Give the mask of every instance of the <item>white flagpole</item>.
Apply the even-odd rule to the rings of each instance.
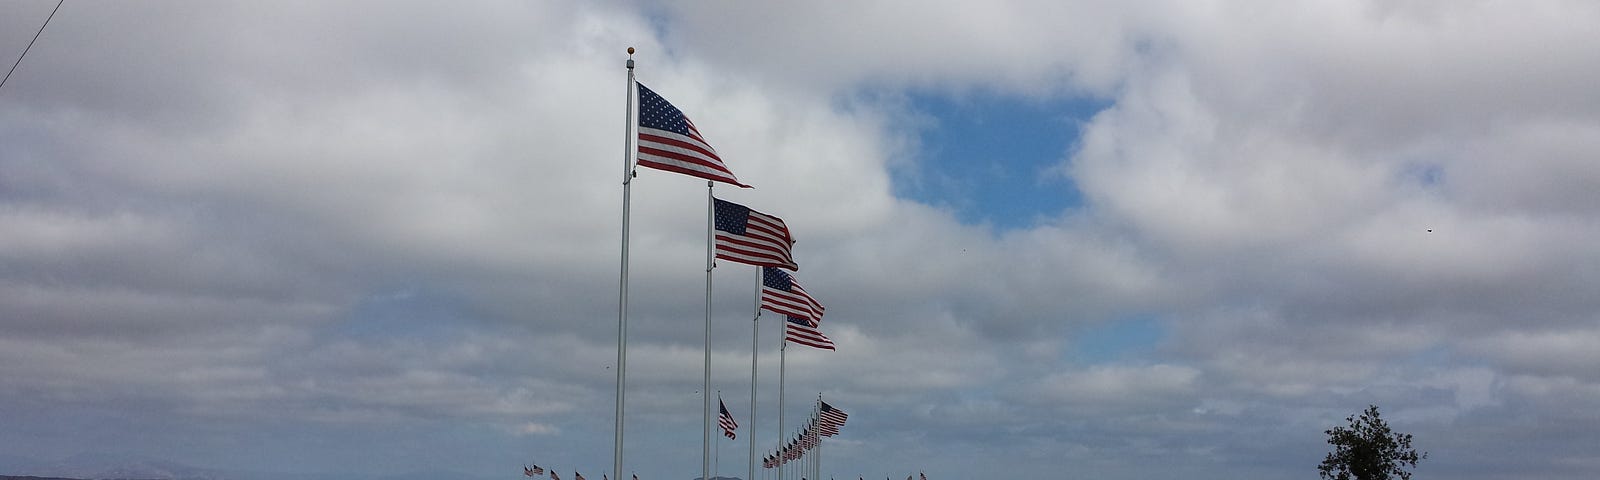
[[[787,322],[785,319],[782,330],[780,328],[780,353],[780,375],[778,409],[778,418],[779,440],[778,444],[779,452],[781,452],[784,445],[785,438],[784,423],[784,390],[786,351],[787,342],[786,337]],[[777,480],[783,480],[784,470],[788,463],[786,460],[778,469],[777,476]]]
[[[715,454],[713,462],[712,478],[719,477],[720,475],[720,441],[717,441],[715,449]],[[720,389],[717,393],[717,397],[719,405],[722,404],[722,400],[720,396]],[[718,423],[720,424],[720,411],[719,409]]]
[[[709,474],[711,431],[711,399],[709,386],[711,371],[711,304],[712,270],[715,266],[713,250],[714,210],[713,181],[707,180],[707,222],[706,226],[705,313],[704,348],[704,385],[702,390],[703,402],[703,437],[702,480],[710,480]]]
[[[763,279],[763,267],[756,267],[756,277],[754,311],[752,323],[752,367],[750,393],[750,407],[749,418],[750,433],[747,432],[749,445],[749,462],[747,479],[755,479],[756,457],[756,442],[754,433],[756,424],[758,345],[759,338],[760,298]]]
[[[820,477],[821,457],[821,446],[823,441],[820,431],[820,410],[821,394],[820,391],[813,409],[813,432],[816,436],[817,441],[814,464],[813,475],[813,479]]]
[[[634,160],[636,152],[636,135],[634,129],[636,125],[633,106],[636,87],[634,72],[633,47],[628,47],[629,58],[626,63],[627,71],[627,88],[625,96],[625,147],[624,158],[620,272],[616,391],[613,471],[620,472],[622,468],[624,437],[626,352],[629,260],[628,256],[629,238],[629,215],[631,203],[631,180],[634,175]]]

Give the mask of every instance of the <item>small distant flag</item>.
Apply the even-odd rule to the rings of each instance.
[[[560,480],[558,475],[556,471],[550,469],[549,474],[551,480]]]
[[[637,161],[638,165],[730,184],[747,188],[751,186],[739,182],[713,149],[702,137],[693,123],[677,108],[650,89],[637,82],[639,98]]]
[[[927,480],[927,478],[923,472],[919,472],[919,476],[920,480]]]
[[[581,474],[576,471],[575,471],[574,475],[576,480],[585,480],[585,479]],[[908,480],[910,480],[909,477]]]
[[[845,412],[832,406],[824,401],[821,401],[819,408],[819,419],[821,423],[826,424],[842,425],[846,423],[849,415]]]
[[[762,281],[760,305],[761,309],[784,315],[803,318],[815,322],[820,321],[826,310],[814,297],[810,296],[791,274],[780,269],[768,266],[762,268]]]
[[[719,397],[719,407],[720,411],[718,419],[719,424],[723,431],[725,436],[730,439],[736,439],[736,435],[735,431],[739,426],[734,420],[721,399]]]
[[[836,350],[834,343],[815,326],[812,321],[802,318],[788,315],[785,327],[785,337],[786,341],[826,350]]]
[[[529,467],[525,465],[524,470],[524,474],[529,477],[533,477],[534,475],[533,471]]]
[[[714,198],[714,242],[716,258],[751,265],[777,267],[797,270],[798,266],[792,256],[793,237],[787,226],[780,218],[762,213],[739,204]]]

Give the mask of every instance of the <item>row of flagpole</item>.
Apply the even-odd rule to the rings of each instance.
[[[525,464],[523,472],[525,476],[537,478],[546,475],[547,469],[540,467],[536,464],[530,466]],[[553,469],[548,469],[548,475],[551,480],[561,480],[557,471]],[[575,480],[587,480],[582,474],[575,470],[573,472]],[[609,477],[603,472],[601,480],[609,480]],[[639,480],[638,474],[634,474],[632,477],[633,480]]]
[[[758,267],[752,327],[750,426],[755,426],[760,317],[763,309],[782,315],[784,328],[779,357],[778,429],[780,451],[784,449],[784,387],[787,343],[794,342],[821,349],[834,350],[833,342],[818,330],[824,309],[785,269],[798,270],[791,253],[793,239],[782,219],[715,198],[713,189],[715,181],[750,188],[737,179],[700,135],[694,124],[674,106],[636,80],[632,47],[628,48],[624,169],[619,291],[615,432],[613,471],[623,471],[626,400],[626,346],[628,325],[629,241],[632,179],[636,178],[636,165],[707,179],[707,206],[705,282],[705,310],[702,445],[702,479],[709,479],[711,458],[711,304],[712,274],[718,258]],[[719,420],[727,437],[734,438],[736,425],[719,397]],[[810,454],[805,474],[814,479],[820,469],[820,456],[809,452],[814,446],[800,453]],[[755,476],[755,438],[750,436],[748,480]],[[821,408],[828,408],[819,395],[808,428],[818,427]],[[783,480],[785,468],[777,468],[777,480]]]
[[[836,435],[848,419],[848,414],[824,402],[819,394],[817,400],[813,405],[811,416],[806,425],[798,430],[787,443],[763,459],[763,467],[768,468],[777,468],[779,476],[790,470],[800,470],[809,474],[815,479],[820,473],[820,449],[824,437]]]

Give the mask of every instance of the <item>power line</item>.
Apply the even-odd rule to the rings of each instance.
[[[58,3],[25,48],[24,50],[3,79],[0,79],[0,89],[5,83],[16,69],[20,63],[27,54],[31,47],[51,20],[56,12],[64,2],[64,0],[58,0]]]

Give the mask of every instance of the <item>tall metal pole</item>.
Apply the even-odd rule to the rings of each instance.
[[[784,445],[785,438],[784,423],[784,389],[785,361],[787,341],[786,339],[787,321],[784,321],[783,334],[780,338],[780,379],[778,397],[779,395],[778,406],[779,452],[781,452]],[[784,467],[787,463],[787,460],[778,469],[777,476],[777,480],[783,480],[784,474]]]
[[[711,363],[711,304],[712,270],[715,266],[713,249],[714,209],[713,182],[708,180],[707,185],[706,263],[705,274],[705,318],[704,341],[704,385],[702,390],[703,400],[703,439],[702,480],[710,480],[709,472],[711,441],[711,402],[710,389]]]
[[[757,378],[759,331],[759,320],[761,312],[760,305],[761,289],[763,278],[763,267],[756,267],[756,274],[754,312],[752,322],[752,364],[750,388],[750,406],[749,419],[750,431],[748,440],[749,444],[748,459],[749,465],[746,479],[755,479],[756,457],[757,453],[755,435],[757,399]]]
[[[625,150],[624,155],[622,220],[621,239],[619,304],[615,417],[613,471],[619,474],[622,470],[624,437],[626,351],[629,259],[628,255],[629,239],[629,215],[631,203],[631,180],[633,176],[636,137],[634,130],[636,125],[633,108],[633,97],[636,92],[634,71],[633,46],[627,49],[630,58],[626,61],[627,75],[627,88],[625,96]]]
[[[821,447],[823,440],[819,430],[820,428],[820,411],[821,393],[819,392],[816,402],[813,407],[813,414],[812,418],[813,424],[813,432],[816,436],[817,443],[815,447],[815,456],[813,466],[812,480],[820,477],[821,455]]]
[[[720,441],[718,441],[714,450],[712,476],[711,478],[720,477]],[[720,394],[720,389],[717,392],[717,397],[719,405],[723,403]],[[719,411],[719,424],[720,422],[720,409]]]

